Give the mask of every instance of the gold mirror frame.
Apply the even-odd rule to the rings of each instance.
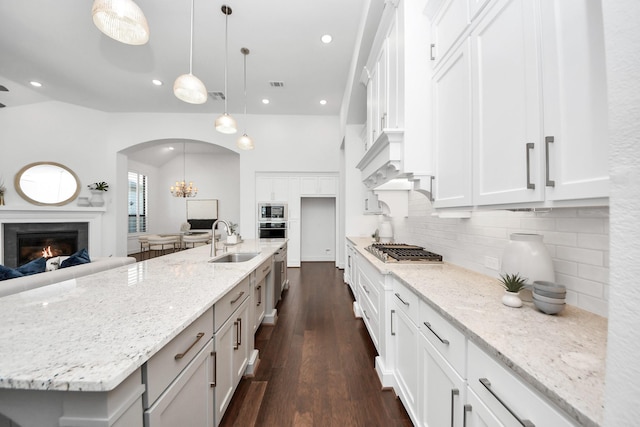
[[[35,162],[25,166],[15,175],[14,185],[17,192],[21,197],[30,203],[41,206],[62,206],[71,202],[76,199],[80,192],[80,181],[77,175],[69,168],[61,164],[54,162]],[[49,199],[49,193],[56,192],[62,196],[55,199]],[[44,179],[40,179],[46,173],[53,174]],[[56,168],[60,169],[58,178],[55,177]],[[37,169],[42,169],[39,175]],[[45,166],[45,168],[37,168],[40,166]],[[75,182],[75,189],[72,187]]]

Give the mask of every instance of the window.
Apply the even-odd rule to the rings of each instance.
[[[139,173],[130,171],[128,174],[128,233],[138,233],[147,231],[147,214],[148,180],[147,176]]]

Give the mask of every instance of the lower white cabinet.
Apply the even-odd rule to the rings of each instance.
[[[213,362],[213,341],[210,337],[208,342],[149,409],[144,412],[144,421],[146,427],[171,427],[181,425],[214,427],[214,404],[213,373],[214,369]]]
[[[253,293],[253,317],[252,332],[255,334],[266,314],[266,294],[268,286],[267,281],[269,280],[273,281],[273,276],[269,274],[272,272],[273,260],[274,259],[270,258],[261,264],[255,271],[255,277]]]
[[[467,389],[467,398],[466,396],[467,403],[464,407],[462,417],[463,415],[463,427],[503,427],[505,426],[494,414],[479,398],[469,386]]]
[[[251,326],[250,315],[250,298],[246,298],[214,334],[215,356],[215,373],[214,377],[215,391],[215,415],[216,425],[218,425],[231,400],[236,387],[243,375],[248,362],[249,354],[253,347],[249,338]]]

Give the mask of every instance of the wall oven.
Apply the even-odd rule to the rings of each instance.
[[[262,221],[258,223],[258,237],[262,239],[287,238],[287,225],[286,221]]]
[[[259,221],[287,221],[287,204],[283,203],[271,203],[263,202],[258,204],[258,215]]]

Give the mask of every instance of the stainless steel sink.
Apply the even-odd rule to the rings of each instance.
[[[210,260],[209,262],[214,263],[233,263],[244,262],[250,260],[254,258],[261,253],[257,252],[257,253],[254,252],[248,252],[244,253],[227,253],[223,255]]]

